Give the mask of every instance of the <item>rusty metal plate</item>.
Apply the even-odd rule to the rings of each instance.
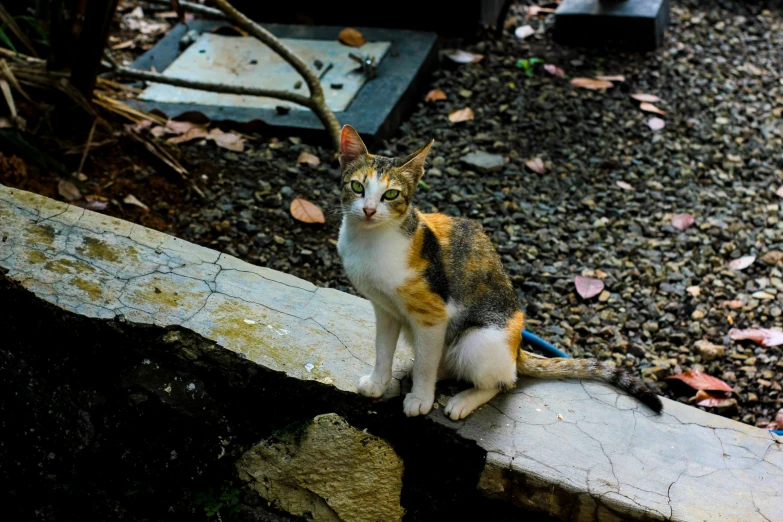
[[[261,42],[252,37],[238,37],[204,33],[164,70],[163,74],[169,77],[288,91],[304,95],[308,94],[307,86],[291,66]],[[368,78],[357,70],[358,64],[349,57],[349,53],[374,56],[379,64],[391,46],[390,42],[380,41],[366,43],[359,49],[345,46],[338,41],[284,38],[283,42],[309,64],[322,63],[320,71],[313,67],[320,76],[327,105],[334,111],[345,111]],[[265,109],[273,109],[278,106],[288,107],[292,110],[309,110],[298,105],[271,98],[223,94],[152,83],[139,97],[143,100],[172,103]]]

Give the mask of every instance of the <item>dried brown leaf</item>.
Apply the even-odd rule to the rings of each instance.
[[[339,34],[339,39],[343,44],[354,47],[359,47],[363,45],[366,41],[361,32],[352,28],[344,28]]]
[[[469,107],[465,107],[465,108],[453,111],[449,113],[448,118],[451,122],[456,123],[470,120],[474,119],[474,113]]]
[[[588,78],[578,77],[571,80],[571,85],[575,87],[588,89],[593,90],[600,90],[607,89],[613,87],[613,83],[609,81],[603,80],[594,79]]]
[[[78,188],[72,183],[64,180],[59,180],[57,188],[59,195],[69,202],[78,200],[82,198],[82,195]]]
[[[600,279],[596,279],[580,276],[576,276],[574,281],[578,294],[584,299],[589,299],[601,293],[604,289],[605,285]]]
[[[446,100],[447,96],[444,91],[438,89],[434,89],[429,91],[425,97],[425,102],[437,101],[442,100]]]
[[[536,157],[525,162],[525,165],[531,170],[539,174],[545,174],[546,168],[543,161],[540,157]]]
[[[207,138],[214,141],[217,146],[236,152],[244,152],[244,138],[231,132],[223,132],[218,128],[214,128],[208,134]]]
[[[310,153],[306,152],[302,152],[297,159],[297,163],[302,164],[308,164],[314,166],[318,166],[320,163],[320,159],[316,156]]]
[[[484,58],[484,55],[478,54],[473,53],[461,50],[457,50],[446,54],[445,56],[457,63],[465,64],[472,63],[476,63],[480,61]]]
[[[193,126],[183,134],[169,138],[165,143],[176,144],[187,142],[195,139],[204,138],[208,137],[209,134],[206,127],[200,126]]]
[[[778,346],[783,344],[783,332],[776,330],[763,328],[747,329],[742,330],[734,328],[729,331],[729,337],[734,340],[751,340],[763,346],[768,347]]]
[[[727,383],[717,378],[704,373],[696,369],[691,369],[679,374],[667,377],[666,380],[679,380],[687,384],[691,387],[697,390],[705,390],[722,391],[731,393],[733,390]]]
[[[634,100],[642,102],[653,103],[659,102],[662,100],[658,96],[642,93],[638,93],[634,94],[631,94],[631,96]]]
[[[665,121],[659,118],[655,117],[650,119],[647,123],[648,127],[654,131],[660,130],[664,128],[665,126]]]
[[[691,214],[685,213],[673,216],[671,220],[671,225],[675,228],[681,231],[684,231],[694,224],[696,218]]]
[[[617,186],[625,190],[630,191],[635,191],[635,188],[631,185],[626,182],[622,181],[616,181]]]
[[[666,114],[665,112],[657,107],[651,103],[647,102],[642,102],[639,107],[642,111],[662,115]]]
[[[565,77],[565,71],[561,68],[553,64],[544,64],[544,68],[546,72],[554,76],[561,78]]]
[[[300,198],[292,200],[290,207],[290,214],[296,219],[305,223],[323,223],[326,221],[323,213],[319,207],[308,201]]]
[[[596,79],[605,81],[614,82],[625,82],[625,76],[623,75],[600,75],[595,77],[597,78]]]
[[[748,267],[752,265],[756,260],[756,256],[751,255],[749,256],[744,256],[733,260],[726,264],[728,268],[734,270],[743,270]]]
[[[145,211],[149,211],[149,207],[148,207],[134,196],[135,195],[130,194],[123,199],[123,203],[136,206],[141,208],[145,210]]]

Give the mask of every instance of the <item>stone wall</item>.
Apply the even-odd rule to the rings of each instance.
[[[286,519],[242,485],[233,465],[260,441],[283,440],[319,415],[336,413],[354,427],[385,440],[404,464],[400,505],[408,512],[403,520],[432,520],[436,517],[518,520],[523,510],[563,520],[782,520],[783,448],[773,434],[666,400],[664,416],[657,416],[613,388],[597,383],[526,381],[463,421],[451,422],[436,408],[425,418],[406,419],[402,414],[400,394],[411,353],[403,349],[398,353],[394,385],[383,401],[374,402],[356,395],[356,381],[373,364],[372,311],[365,300],[327,289],[129,223],[0,186],[0,374],[3,400],[0,404],[2,499],[21,515],[34,519],[174,520],[224,501],[221,515],[232,509],[247,520]],[[439,390],[440,403],[455,389],[449,384]]]

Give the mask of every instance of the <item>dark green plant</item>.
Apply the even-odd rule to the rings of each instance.
[[[523,69],[525,73],[528,77],[532,77],[534,74],[534,65],[541,62],[542,64],[543,60],[535,57],[532,57],[528,59],[521,59],[516,62],[516,67]]]
[[[211,486],[204,492],[196,493],[194,500],[195,504],[203,508],[207,517],[213,517],[220,511],[222,516],[234,517],[239,513],[241,508],[239,499],[240,489],[234,486],[233,481],[225,480],[218,493]]]

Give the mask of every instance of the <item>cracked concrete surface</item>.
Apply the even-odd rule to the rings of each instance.
[[[68,311],[91,318],[168,326],[183,326],[260,365],[298,379],[314,381],[354,393],[359,376],[368,372],[374,359],[372,309],[367,301],[333,290],[320,288],[291,276],[256,266],[158,232],[25,192],[0,186],[0,276],[18,282],[40,298]],[[488,452],[478,488],[486,495],[566,520],[783,521],[783,441],[766,431],[718,417],[665,399],[665,413],[660,417],[607,385],[587,382],[548,382],[527,380],[507,394],[498,397],[464,421],[454,422],[444,417],[441,410],[433,410],[428,417]],[[403,348],[396,357],[394,380],[386,397],[400,394],[400,382],[411,362],[410,350]]]

